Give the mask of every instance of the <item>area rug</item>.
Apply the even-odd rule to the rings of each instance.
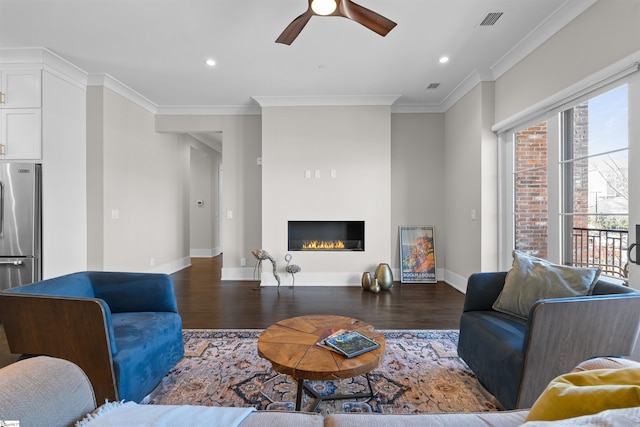
[[[383,330],[386,340],[386,352],[383,365],[369,373],[375,397],[323,402],[315,411],[324,414],[344,412],[409,413],[475,411],[494,411],[499,409],[499,403],[480,386],[474,375],[457,354],[458,330]],[[262,330],[184,330],[185,356],[166,376],[150,398],[150,404],[183,404],[242,407],[252,406],[259,410],[294,410],[297,387],[294,379],[274,371],[269,362],[257,355],[257,340]],[[367,392],[366,377],[357,377],[339,381],[309,381],[310,386],[321,396]],[[316,400],[305,392],[301,410],[309,410]]]

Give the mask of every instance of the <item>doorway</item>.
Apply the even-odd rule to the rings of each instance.
[[[220,218],[220,208],[222,197],[222,132],[208,132],[206,133],[193,133],[186,136],[190,146],[189,171],[189,240],[190,256],[194,258],[209,258],[214,257],[222,253],[222,240]]]

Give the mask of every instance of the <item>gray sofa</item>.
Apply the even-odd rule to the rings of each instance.
[[[74,425],[79,420],[86,420],[89,413],[97,414],[103,406],[96,410],[95,394],[87,377],[78,366],[66,360],[42,356],[19,361],[0,369],[0,420],[20,420],[20,427],[58,427]],[[239,423],[239,427],[262,427],[267,426],[290,427],[355,427],[360,426],[373,427],[404,426],[427,426],[506,427],[522,425],[528,413],[527,409],[501,412],[394,415],[368,414],[337,414],[324,417],[318,414],[272,411],[253,411]],[[195,425],[189,418],[191,413],[200,415],[216,408],[200,407],[184,405],[180,407],[181,423],[170,425]],[[635,366],[633,361],[606,360],[594,368]],[[136,419],[135,416],[127,420],[126,426],[157,425],[149,419]],[[141,413],[155,405],[138,405]]]

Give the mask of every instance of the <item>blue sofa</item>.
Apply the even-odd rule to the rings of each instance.
[[[613,283],[602,277],[595,284],[592,295],[579,297],[545,299],[535,302],[530,309],[528,319],[523,319],[493,310],[493,305],[504,287],[507,272],[487,272],[474,274],[469,277],[460,327],[458,354],[467,364],[484,387],[498,399],[504,409],[525,408],[531,407],[550,381],[557,376],[567,373],[582,361],[599,356],[627,356],[633,351],[640,324],[640,293],[628,287]]]
[[[162,378],[183,356],[182,320],[178,313],[173,284],[169,276],[162,274],[107,272],[79,272],[10,289],[0,293],[0,313],[11,352],[16,354],[45,355],[69,360],[82,368],[91,381],[98,402],[124,400],[139,402],[152,391]]]

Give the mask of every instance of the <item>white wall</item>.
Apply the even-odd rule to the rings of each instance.
[[[95,124],[101,122],[102,132],[102,141],[89,141],[90,145],[101,144],[101,154],[94,148],[91,167],[95,165],[103,170],[102,187],[95,190],[103,193],[102,208],[99,219],[91,218],[92,227],[102,222],[102,262],[95,254],[91,255],[93,266],[105,270],[173,272],[189,264],[189,235],[188,231],[189,213],[188,196],[189,146],[181,142],[177,135],[155,133],[155,116],[150,112],[109,89],[102,86],[88,92],[89,104],[95,106],[97,100],[92,97],[102,96],[102,111],[91,111],[92,115],[101,113],[102,117],[91,117],[89,123]],[[96,132],[93,128],[88,134],[95,138]],[[101,185],[96,179],[91,185]]]
[[[493,82],[483,82],[480,86],[481,91],[480,108],[480,127],[479,131],[480,137],[480,185],[481,197],[480,214],[476,213],[476,221],[480,221],[480,271],[497,271],[499,263],[499,223],[498,219],[499,211],[499,201],[498,196],[499,192],[498,143],[497,135],[490,130],[495,121],[494,107],[495,103],[495,88]]]
[[[104,230],[105,222],[104,218],[106,210],[104,206],[104,168],[103,155],[104,133],[104,89],[100,86],[92,86],[87,88],[86,102],[87,106],[87,125],[86,152],[87,172],[86,176],[87,196],[87,265],[89,270],[102,270],[104,265]]]
[[[43,279],[87,269],[87,215],[86,168],[86,92],[84,87],[60,74],[43,69],[42,78],[42,85],[43,112],[42,116],[43,158]]]
[[[497,139],[490,129],[493,122],[494,89],[492,82],[481,82],[445,113],[445,123],[444,184],[445,232],[447,243],[445,251],[446,259],[445,280],[455,288],[465,292],[467,278],[473,273],[480,271],[495,271],[497,267],[498,253],[497,190],[498,186],[497,169]]]
[[[398,227],[414,225],[435,225],[436,249],[436,266],[438,279],[443,279],[446,260],[445,208],[443,203],[445,196],[445,165],[443,160],[445,155],[444,114],[405,113],[391,115],[391,247],[391,266],[398,275],[400,268]]]
[[[466,289],[466,278],[471,274],[481,270],[481,211],[482,201],[481,134],[481,116],[482,86],[478,85],[445,113],[445,151],[444,158],[445,170],[444,177],[445,197],[443,201],[446,214],[445,223],[445,234],[447,241],[445,253],[446,265],[445,279],[456,287]],[[475,210],[476,220],[471,219],[471,210]]]
[[[284,266],[284,257],[287,252],[287,225],[289,220],[365,220],[365,251],[295,252],[293,262],[303,269],[296,277],[296,284],[348,284],[359,285],[362,272],[373,271],[379,263],[391,263],[391,191],[390,106],[323,106],[319,107],[263,107],[262,120],[262,246]],[[266,267],[262,275],[262,285],[276,284],[273,276]],[[336,170],[336,178],[330,178],[330,170]],[[307,170],[312,172],[310,178],[304,177]],[[321,175],[315,179],[316,170]]]

